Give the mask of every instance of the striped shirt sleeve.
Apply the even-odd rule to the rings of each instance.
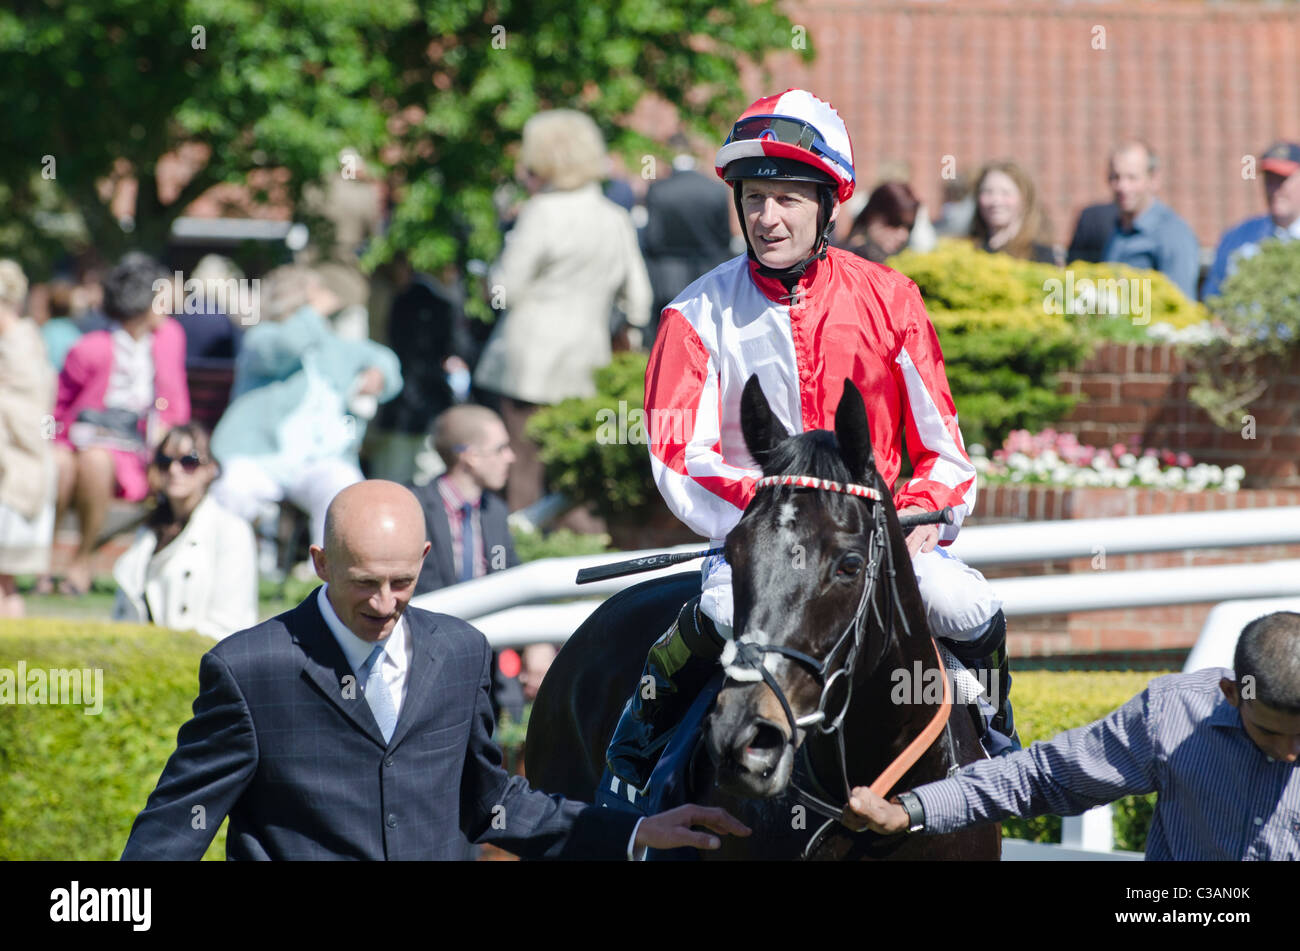
[[[1148,688],[1102,720],[1062,733],[1049,742],[1036,742],[1028,748],[1009,755],[973,763],[951,778],[919,786],[914,790],[925,810],[926,833],[943,834],[982,822],[1017,816],[1027,818],[1046,814],[1073,815],[1129,795],[1150,793],[1156,789],[1155,745],[1149,725],[1150,692]]]

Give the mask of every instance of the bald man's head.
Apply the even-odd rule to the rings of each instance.
[[[318,576],[328,584],[327,597],[341,620],[357,636],[372,642],[388,637],[413,594],[423,560],[429,549],[420,501],[407,489],[397,483],[370,479],[350,486],[336,495],[326,512],[324,547],[312,546],[311,554]]]

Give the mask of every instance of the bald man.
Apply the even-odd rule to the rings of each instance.
[[[407,607],[428,548],[419,502],[408,490],[392,482],[366,481],[339,492],[326,512],[325,545],[310,548],[316,571],[325,584],[292,610],[224,640],[202,658],[193,718],[180,728],[177,745],[126,844],[122,859],[200,859],[224,817],[229,815],[228,859],[442,859],[462,856],[462,838],[489,842],[528,858],[633,858],[651,848],[718,847],[716,835],[690,828],[698,824],[719,833],[747,834],[748,830],[725,812],[690,805],[642,820],[533,791],[522,778],[507,775],[491,736],[489,646],[481,633],[460,619]]]

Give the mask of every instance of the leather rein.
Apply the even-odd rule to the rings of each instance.
[[[790,785],[797,800],[821,815],[838,822],[851,797],[843,722],[851,701],[857,665],[865,638],[864,620],[868,603],[873,606],[872,614],[882,633],[892,630],[872,597],[883,564],[889,580],[888,621],[892,622],[898,597],[897,580],[880,491],[870,487],[796,475],[764,477],[756,481],[755,492],[771,487],[792,487],[844,493],[875,503],[872,507],[873,528],[869,541],[864,585],[855,613],[829,652],[820,660],[788,646],[760,644],[737,637],[735,658],[726,666],[756,671],[778,699],[792,728],[792,741],[798,730],[816,726],[821,734],[835,734],[841,776],[844,787],[844,804],[838,807],[798,785],[791,777]],[[944,685],[941,705],[924,728],[870,785],[872,792],[883,798],[943,732],[955,767],[957,760],[950,733],[945,732],[952,704],[952,689],[937,644],[930,638]],[[765,665],[763,654],[779,654],[806,668],[823,688],[815,712],[796,718],[784,692]],[[843,699],[836,712],[828,708],[833,687],[843,682]],[[805,753],[806,771],[810,780],[824,792]],[[837,670],[830,670],[847,643],[844,661]],[[906,636],[911,633],[905,614],[899,613]]]

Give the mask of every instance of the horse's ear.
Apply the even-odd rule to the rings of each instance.
[[[756,375],[751,375],[744,388],[741,403],[741,426],[746,445],[751,455],[761,466],[768,453],[779,444],[789,438],[789,434],[772,411]]]
[[[874,470],[874,458],[869,427],[863,398],[854,383],[846,377],[843,394],[837,408],[835,419],[835,432],[841,455],[854,479],[864,480],[869,472]]]

